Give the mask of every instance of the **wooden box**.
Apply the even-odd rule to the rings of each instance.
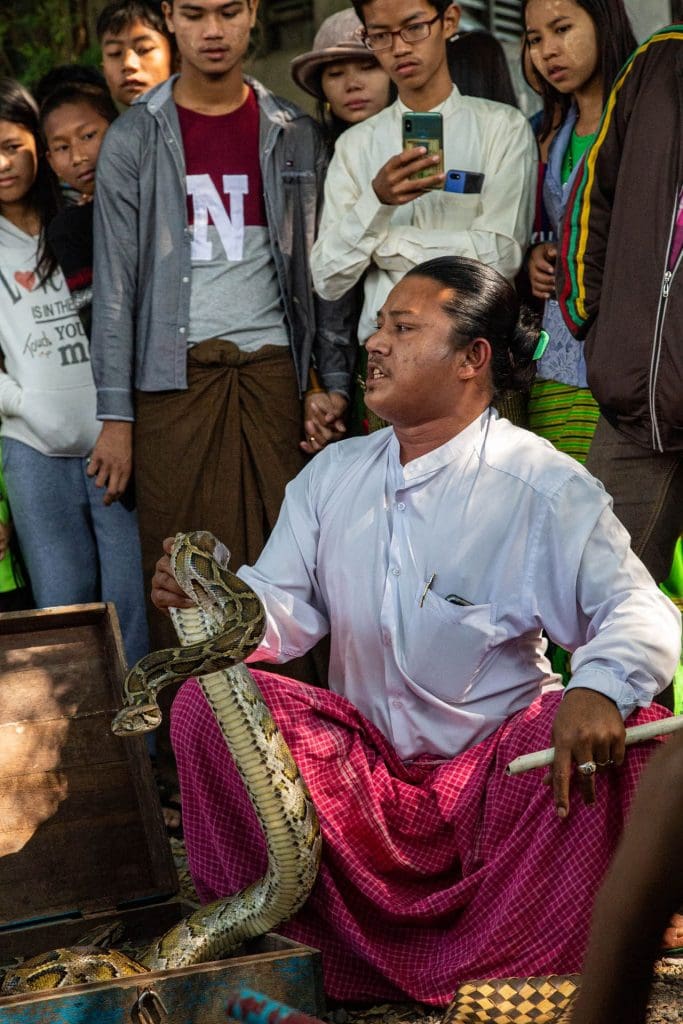
[[[102,922],[122,921],[126,943],[142,947],[193,909],[177,897],[178,882],[144,738],[118,739],[109,730],[114,711],[121,706],[124,655],[114,606],[95,604],[0,615],[0,965],[76,942]],[[224,961],[36,994],[0,997],[0,1024],[108,1024],[145,1019],[138,1001],[150,990],[159,995],[171,1024],[209,1024],[226,1019],[227,994],[243,984],[313,1015],[323,1010],[321,965],[319,952],[270,934]]]

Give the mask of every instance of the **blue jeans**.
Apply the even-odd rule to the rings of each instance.
[[[37,608],[102,601],[114,603],[120,621],[126,656],[130,667],[149,650],[139,538],[136,513],[125,509],[118,502],[106,508],[103,503],[104,493],[86,473],[86,459],[77,457],[49,457],[14,439],[2,438],[2,462],[12,518],[29,575]]]

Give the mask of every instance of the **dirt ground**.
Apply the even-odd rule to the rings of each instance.
[[[338,1008],[330,1011],[323,1019],[331,1024],[441,1024],[445,1011],[437,1012],[432,1009],[413,1004],[386,1004],[362,1010],[347,1008]],[[681,1024],[683,1020],[683,964],[677,968],[661,964],[657,968],[657,975],[653,985],[647,1020],[647,1024]],[[617,1024],[617,1022],[605,1022],[605,1024]]]
[[[324,1019],[332,1024],[440,1024],[445,1013],[413,1004],[393,1005],[386,1004],[361,1011],[341,1008],[336,1009],[327,1014]],[[657,970],[657,977],[653,985],[647,1021],[651,1024],[681,1024],[683,1020],[683,966],[674,968],[660,965]],[[605,1022],[605,1024],[617,1024],[617,1022]]]

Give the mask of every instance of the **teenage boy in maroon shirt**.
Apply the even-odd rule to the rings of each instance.
[[[279,513],[285,486],[303,465],[304,455],[321,449],[346,408],[354,352],[349,344],[350,318],[345,303],[322,303],[313,296],[308,265],[328,158],[316,124],[297,108],[243,77],[243,62],[257,14],[258,0],[175,0],[162,5],[180,54],[181,72],[136,100],[100,153],[96,199],[92,356],[102,431],[91,457],[89,472],[105,490],[105,504],[132,495],[133,468],[145,576],[149,584],[162,539],[181,530],[209,529],[229,547],[232,568],[256,559]],[[329,420],[310,409],[303,436],[302,396],[313,360],[324,391],[314,397],[327,403]],[[168,647],[177,642],[168,621],[149,605],[151,646]],[[158,771],[173,790],[174,771],[166,726],[158,738]],[[291,672],[315,681],[325,671],[323,665],[298,662]]]

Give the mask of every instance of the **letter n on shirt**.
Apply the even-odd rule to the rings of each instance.
[[[246,175],[222,175],[223,191],[230,201],[230,215],[226,209],[223,199],[218,193],[209,174],[193,174],[186,177],[188,195],[192,197],[194,230],[192,246],[192,261],[210,261],[213,256],[213,247],[208,235],[209,214],[215,226],[227,259],[232,262],[242,260],[244,256],[245,225],[244,220],[244,197],[249,191],[249,183]]]

